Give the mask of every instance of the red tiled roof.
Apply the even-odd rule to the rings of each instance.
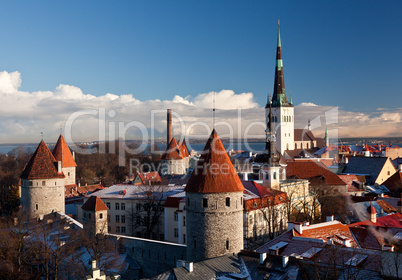
[[[94,185],[79,186],[77,189],[77,190],[79,194],[87,194],[89,192],[93,193],[99,190],[105,189],[107,187],[105,187],[101,184],[96,184]]]
[[[180,140],[178,144],[181,150],[182,156],[184,157],[188,157],[189,155],[188,149],[186,144],[186,140],[184,138],[182,143],[180,143]]]
[[[328,225],[318,226],[314,225],[310,226],[303,226],[302,230],[302,234],[299,234],[295,229],[294,232],[294,236],[300,236],[310,238],[318,239],[327,240],[327,237],[331,237],[338,238],[341,236],[348,238],[354,241],[354,239],[350,231],[348,226],[343,224],[339,222],[340,223],[332,223]]]
[[[348,192],[352,192],[363,191],[365,190],[359,190],[356,186],[363,184],[360,182],[355,174],[349,174],[347,175],[339,175],[337,176],[347,184]]]
[[[22,173],[21,176],[22,179],[42,179],[59,178],[63,178],[65,177],[63,173],[58,173],[57,166],[57,162],[47,146],[43,140],[39,144],[36,150]]]
[[[245,190],[232,164],[220,139],[215,130],[213,130],[210,137],[207,142],[195,169],[192,173],[185,189],[186,192],[199,193],[213,193],[236,192],[241,192]]]
[[[306,130],[302,129],[294,129],[294,141],[312,141],[317,140],[316,138],[311,131]]]
[[[181,154],[181,152],[179,147],[174,137],[173,137],[167,149],[163,155],[162,154],[162,159],[166,160],[175,159],[182,159],[183,157]]]
[[[60,135],[56,144],[53,150],[53,156],[55,157],[56,161],[62,161],[62,167],[76,167],[77,165],[66,142],[65,141],[64,136]]]
[[[107,210],[109,209],[106,205],[102,200],[102,199],[96,196],[91,196],[82,206],[81,208],[84,210],[91,211],[98,211]]]
[[[322,163],[314,161],[294,161],[292,162],[288,162],[286,170],[287,177],[296,177],[300,179],[306,179],[313,178],[319,176],[324,176],[326,185],[346,185],[346,183],[342,180],[334,173]]]
[[[363,248],[375,250],[377,250],[381,249],[380,243],[381,241],[377,239],[377,238],[374,231],[370,229],[368,229],[364,227],[357,226],[355,227],[350,227],[350,230],[353,234],[358,244]]]
[[[153,172],[148,172],[140,173],[139,175],[142,181],[145,183],[145,181],[157,182],[161,182],[162,180],[158,172],[156,171],[151,171]]]
[[[166,202],[164,206],[164,207],[171,208],[179,208],[179,205],[182,198],[180,197],[167,197]]]
[[[390,214],[398,211],[397,210],[396,208],[395,208],[391,205],[385,201],[383,200],[376,200],[377,204],[383,209],[385,213]]]
[[[360,226],[372,226],[388,228],[402,228],[402,214],[400,213],[396,213],[394,214],[385,216],[377,218],[375,223],[373,223],[369,220],[367,220],[359,222],[352,224],[349,225],[349,227]]]

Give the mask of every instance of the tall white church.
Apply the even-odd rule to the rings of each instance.
[[[291,99],[288,101],[285,90],[281,44],[279,24],[278,22],[278,37],[277,42],[276,63],[275,72],[274,89],[271,107],[269,97],[266,106],[266,119],[267,127],[269,127],[269,113],[272,109],[272,116],[276,132],[276,149],[283,155],[285,150],[295,150],[294,119],[294,106]]]

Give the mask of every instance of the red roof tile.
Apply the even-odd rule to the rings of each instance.
[[[395,208],[391,205],[385,201],[383,200],[376,200],[377,204],[383,209],[385,213],[390,214],[398,211],[397,210],[396,208]]]
[[[325,179],[325,184],[330,185],[345,185],[347,184],[343,181],[334,173],[322,163],[314,161],[294,161],[292,162],[288,162],[286,170],[287,177],[296,177],[300,179],[306,179],[313,178],[319,176],[323,176]]]
[[[91,196],[82,206],[81,208],[84,210],[91,211],[96,211],[109,210],[109,209],[106,205],[102,200],[102,199],[96,196]]]
[[[60,135],[56,144],[53,150],[53,155],[57,161],[62,161],[62,167],[76,167],[77,165],[66,142],[65,141],[64,136]]]
[[[175,159],[181,159],[184,157],[181,155],[181,151],[174,137],[173,137],[167,149],[163,155],[162,154],[162,159],[166,160]]]
[[[43,140],[39,144],[36,150],[22,173],[21,176],[22,179],[42,179],[59,178],[63,178],[65,177],[63,173],[58,173],[57,166],[57,162],[47,146]]]
[[[372,226],[388,228],[402,228],[402,214],[400,213],[396,213],[394,214],[385,216],[377,218],[375,223],[373,223],[369,220],[367,220],[359,222],[352,224],[349,225],[349,227],[360,226]]]
[[[213,193],[236,192],[244,191],[244,188],[232,164],[220,139],[215,130],[213,130],[210,137],[207,142],[195,169],[192,173],[185,189],[186,192],[201,193]]]

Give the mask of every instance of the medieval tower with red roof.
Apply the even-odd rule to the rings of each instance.
[[[92,196],[82,205],[83,215],[83,221],[84,229],[92,235],[108,233],[108,222],[107,213],[109,209],[106,205],[102,200],[102,199],[96,196]]]
[[[189,168],[189,152],[186,143],[185,139],[183,139],[183,142],[179,141],[178,144],[176,140],[173,136],[172,129],[172,113],[171,109],[167,109],[167,148],[162,156],[161,165],[161,175],[183,175],[187,173]]]
[[[186,194],[187,237],[187,257],[188,261],[196,262],[211,258],[233,253],[239,253],[243,248],[243,194],[244,188],[230,160],[220,139],[214,129],[207,142],[200,159],[185,188]]]
[[[21,205],[23,208],[31,218],[39,218],[50,213],[59,211],[64,213],[65,209],[65,200],[64,196],[65,190],[65,177],[62,168],[62,161],[57,161],[43,140],[42,140],[21,175]]]
[[[279,22],[278,23],[278,34],[277,43],[276,60],[275,73],[274,88],[272,100],[272,108],[271,110],[269,97],[266,106],[266,122],[268,125],[269,119],[269,114],[272,109],[273,121],[275,122],[275,127],[277,131],[276,149],[283,155],[285,150],[295,150],[294,141],[294,106],[291,99],[288,101],[285,91],[284,77],[280,35]]]
[[[61,161],[62,165],[62,170],[65,176],[65,185],[71,185],[76,184],[76,169],[77,165],[75,161],[74,157],[69,148],[63,136],[64,135],[60,135],[56,144],[53,150],[53,156],[55,157],[56,161]]]

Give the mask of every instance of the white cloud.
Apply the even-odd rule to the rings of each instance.
[[[204,122],[210,129],[212,125],[212,109],[214,94],[216,107],[216,127],[220,135],[234,136],[243,135],[247,130],[249,137],[264,137],[265,109],[255,102],[252,93],[236,93],[231,90],[224,90],[217,92],[202,93],[194,97],[177,95],[171,100],[152,99],[143,101],[138,100],[132,94],[120,95],[109,93],[98,96],[83,93],[81,89],[75,86],[62,84],[52,91],[25,92],[20,90],[21,76],[19,72],[9,73],[4,71],[0,73],[0,143],[13,143],[40,142],[42,131],[46,142],[55,142],[60,131],[60,126],[64,126],[67,120],[75,113],[84,110],[92,110],[90,114],[83,114],[75,119],[72,126],[72,136],[74,141],[87,141],[98,140],[99,132],[99,127],[105,126],[106,131],[102,132],[107,138],[114,139],[119,137],[119,126],[137,125],[145,127],[149,137],[153,126],[155,137],[164,137],[166,129],[166,109],[170,108],[182,118],[187,134],[201,134],[205,136],[209,133],[200,122]],[[318,135],[323,135],[326,124],[331,129],[338,129],[341,137],[358,136],[401,136],[402,109],[384,110],[368,113],[342,111],[330,106],[321,106],[307,102],[295,107],[296,127],[301,128],[306,126],[308,118],[315,127],[314,132]],[[127,129],[126,138],[130,139],[141,137],[140,128],[131,127]],[[179,119],[174,116],[174,134],[181,134],[181,127]],[[337,109],[339,114],[333,114]],[[102,120],[102,111],[105,116]],[[63,129],[64,134],[69,133]]]

